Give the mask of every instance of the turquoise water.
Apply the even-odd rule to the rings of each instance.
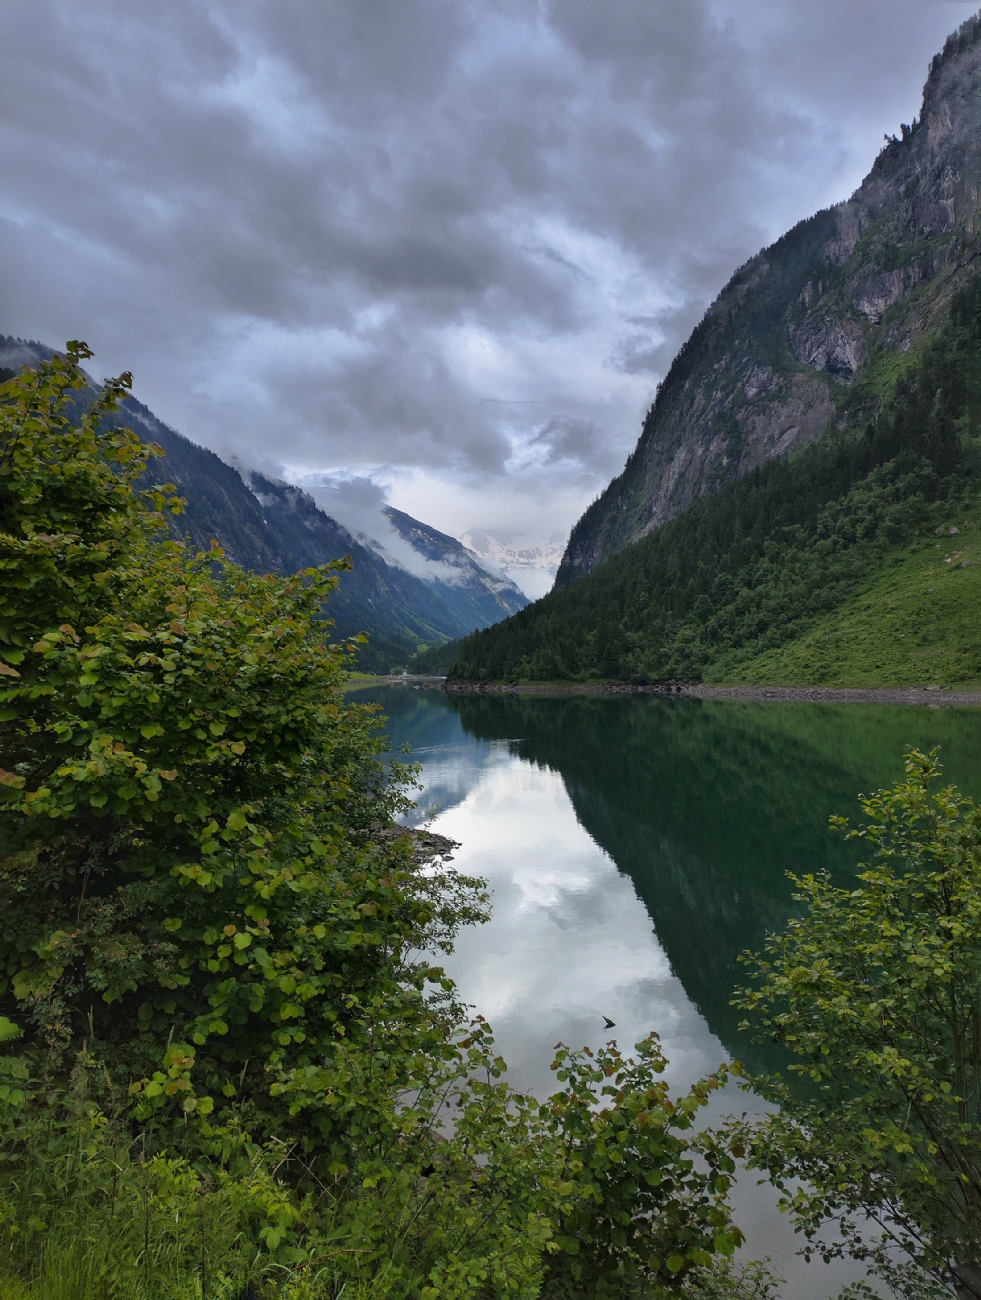
[[[969,709],[770,703],[651,698],[459,696],[399,686],[357,693],[382,703],[394,745],[408,744],[423,770],[414,821],[461,842],[455,861],[461,870],[486,877],[493,891],[493,917],[487,925],[464,932],[446,966],[467,1000],[492,1021],[514,1086],[548,1092],[551,1049],[557,1041],[594,1047],[610,1036],[629,1047],[652,1028],[660,1033],[679,1090],[734,1055],[755,1065],[774,1063],[738,1029],[739,1016],[729,1004],[742,950],[760,947],[767,929],[781,928],[794,907],[788,873],[827,869],[844,883],[855,874],[857,849],[827,828],[830,814],[858,815],[857,795],[899,779],[904,746],[940,747],[947,778],[981,800],[981,712]],[[804,1264],[794,1256],[798,1244],[768,1191],[743,1178],[735,1200],[752,1256],[771,1255],[788,1284],[784,1295],[822,1300],[856,1272]],[[722,1109],[752,1109],[754,1098],[727,1092]]]

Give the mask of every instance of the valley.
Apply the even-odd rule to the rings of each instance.
[[[930,64],[920,112],[876,149],[881,128],[908,114],[949,15],[927,5],[812,6],[599,4],[187,5],[101,15],[56,0],[5,21],[5,324],[40,336],[0,342],[0,1300],[877,1300],[981,1300],[981,11],[960,25]]]

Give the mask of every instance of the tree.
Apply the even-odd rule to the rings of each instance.
[[[739,1243],[726,1198],[733,1161],[725,1145],[692,1122],[724,1070],[675,1102],[659,1077],[666,1063],[655,1038],[638,1045],[635,1061],[615,1051],[558,1054],[559,1091],[543,1105],[508,1088],[486,1024],[469,1024],[434,956],[449,949],[458,926],[484,918],[482,883],[456,874],[436,856],[422,863],[395,816],[407,806],[411,769],[378,760],[384,745],[374,707],[350,705],[342,694],[351,646],[332,642],[325,612],[347,560],[284,578],[241,571],[216,547],[195,556],[161,530],[161,509],[181,509],[169,486],[134,490],[154,450],[104,419],[130,384],[125,375],[87,402],[83,343],[0,387],[0,937],[0,1165],[6,1172],[2,1229],[22,1272],[33,1274],[41,1257],[91,1295],[77,1251],[103,1270],[106,1294],[141,1263],[146,1293],[150,1255],[186,1295],[186,1224],[217,1232],[229,1286],[263,1270],[242,1248],[260,1242],[270,1268],[318,1266],[327,1293],[454,1300],[475,1294],[631,1295],[640,1283],[669,1292]]]
[[[858,1220],[867,1215],[881,1228],[883,1247],[898,1246],[941,1282],[953,1283],[959,1295],[981,1297],[981,809],[953,787],[938,788],[938,755],[908,751],[905,781],[860,801],[869,822],[847,833],[874,846],[876,861],[863,869],[856,890],[835,888],[826,875],[794,878],[807,913],[767,942],[766,955],[750,958],[759,986],[739,991],[738,1004],[749,1011],[758,1030],[800,1059],[789,1067],[804,1080],[793,1088],[777,1077],[753,1078],[752,1085],[782,1109],[746,1129],[753,1164],[770,1172],[809,1239],[829,1220],[840,1224],[843,1243],[820,1248],[869,1257],[869,1242],[859,1234]]]
[[[348,1158],[354,1114],[326,1095],[321,1074],[305,1089],[310,1064],[349,1056],[368,1034],[378,1052],[391,1034],[421,1049],[444,1043],[455,1011],[422,994],[432,963],[408,955],[446,940],[456,925],[480,916],[479,887],[446,869],[427,876],[413,860],[411,841],[391,824],[406,801],[407,769],[378,762],[383,743],[372,706],[349,705],[341,693],[350,647],[332,643],[323,608],[348,563],[339,561],[286,578],[248,573],[227,562],[219,548],[195,556],[162,535],[159,507],[181,508],[168,487],[133,491],[154,450],[103,420],[130,382],[124,375],[77,416],[82,344],[0,389],[0,562],[4,575],[0,633],[0,835],[6,844],[0,876],[0,1011],[25,1031],[25,1043],[48,1081],[68,1078],[80,1050],[99,1058],[115,1089],[132,1094],[139,1114],[164,1128],[194,1113],[247,1112],[262,1131],[300,1129],[305,1142]]]

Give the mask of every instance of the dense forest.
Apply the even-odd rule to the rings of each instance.
[[[462,640],[448,675],[453,679],[482,681],[618,679],[642,683],[718,679],[738,665],[795,638],[853,593],[895,547],[916,545],[974,498],[981,469],[981,280],[958,294],[942,327],[906,354],[882,353],[871,358],[860,379],[843,396],[838,427],[829,426],[819,441],[785,458],[775,459],[697,501],[682,515],[621,552],[572,585],[552,593],[510,619]],[[967,670],[981,674],[981,661]]]

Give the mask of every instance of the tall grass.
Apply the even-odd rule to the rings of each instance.
[[[268,1295],[296,1300],[311,1294],[310,1255],[299,1242],[314,1202],[284,1186],[272,1175],[270,1152],[255,1149],[239,1136],[232,1161],[189,1160],[145,1153],[142,1141],[133,1141],[123,1129],[95,1108],[68,1116],[53,1114],[6,1128],[0,1146],[0,1300],[264,1300]],[[333,1293],[325,1277],[319,1295]]]

